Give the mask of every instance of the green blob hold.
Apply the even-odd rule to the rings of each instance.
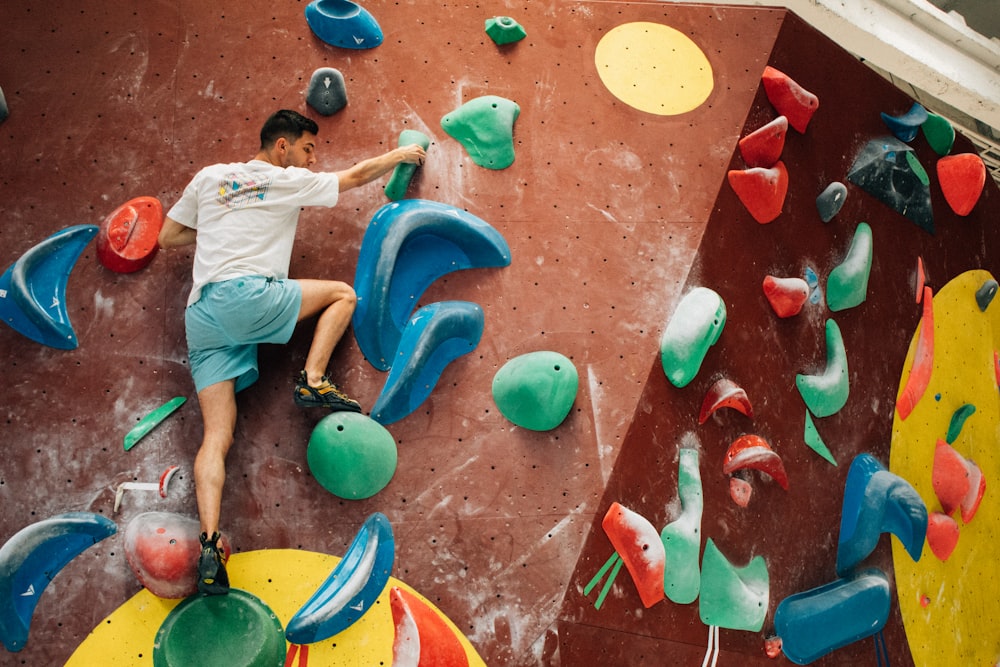
[[[507,362],[495,375],[492,386],[493,399],[503,415],[510,421],[520,427],[537,431],[551,430],[561,424],[568,414],[576,397],[578,386],[578,373],[572,362],[562,354],[549,351],[540,351],[522,355]]]
[[[906,160],[914,174],[923,186],[929,186],[930,180],[926,171],[913,151],[907,151],[905,154]]]
[[[769,574],[763,557],[757,556],[744,568],[733,567],[719,550],[712,539],[707,539],[702,564],[702,584],[699,606],[700,618],[705,625],[723,628],[756,632],[761,629],[769,605]]]
[[[972,404],[967,403],[962,406],[953,413],[946,436],[946,441],[949,445],[955,442],[962,430],[967,419],[976,412],[976,407]]]
[[[924,136],[931,148],[940,156],[944,156],[949,154],[953,146],[955,138],[955,130],[951,123],[946,119],[938,115],[929,112],[928,117],[921,127]]]
[[[796,385],[810,412],[817,417],[825,417],[836,413],[845,405],[849,395],[849,382],[847,358],[841,331],[834,320],[828,319],[826,323],[827,367],[821,375],[811,375],[797,374]]]
[[[404,197],[408,188],[413,175],[418,166],[410,163],[400,163],[394,169],[384,189],[385,194],[391,201],[398,201]],[[404,130],[400,133],[397,146],[401,147],[416,144],[427,150],[431,141],[424,133],[414,130]]]
[[[192,596],[185,599],[170,612],[158,631],[153,647],[153,667],[186,667],[192,665],[239,665],[249,667],[281,667],[284,663],[286,652],[285,634],[280,621],[271,609],[258,598],[243,590],[232,588],[226,596]]]
[[[836,467],[838,465],[834,457],[818,432],[810,414],[807,409],[805,416],[804,439],[806,445]]]
[[[725,325],[727,317],[725,303],[715,291],[704,287],[696,287],[683,297],[666,328],[660,342],[661,362],[666,377],[678,388],[683,388],[696,376],[709,348],[717,342]]]
[[[496,96],[483,96],[471,100],[442,118],[441,124],[446,133],[461,143],[475,164],[481,167],[498,170],[508,167],[514,160],[513,125],[520,112],[519,106],[512,101]]]
[[[698,450],[683,447],[680,451],[678,479],[678,490],[682,507],[681,517],[663,527],[660,536],[665,551],[664,592],[667,598],[678,604],[689,604],[698,597],[700,589],[699,556],[701,540],[700,534],[704,503]]]
[[[525,37],[526,33],[524,29],[517,21],[510,17],[504,16],[488,18],[485,22],[485,30],[488,36],[498,45],[503,45],[519,41]]]
[[[863,222],[858,225],[849,250],[844,261],[831,272],[827,285],[827,302],[830,310],[836,312],[857,306],[864,302],[866,297],[873,256],[873,238],[870,226]]]
[[[345,499],[361,499],[371,497],[383,489],[391,479],[397,467],[397,448],[392,435],[381,425],[369,417],[355,412],[334,412],[321,420],[315,427],[309,439],[307,450],[307,460],[310,470],[319,483],[332,494]]]

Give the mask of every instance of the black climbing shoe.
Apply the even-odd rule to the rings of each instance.
[[[313,387],[308,384],[306,372],[301,370],[296,382],[293,396],[295,404],[300,407],[325,407],[333,411],[348,411],[360,413],[362,408],[358,402],[350,398],[324,376],[320,387]]]
[[[214,532],[210,540],[204,532],[200,534],[201,550],[198,565],[198,590],[203,595],[226,595],[229,591],[229,583],[228,576],[225,566],[225,554],[219,542],[220,536],[219,532]]]

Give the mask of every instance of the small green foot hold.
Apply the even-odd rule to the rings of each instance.
[[[135,444],[186,402],[186,398],[181,395],[172,399],[163,405],[142,418],[138,424],[124,437],[124,450],[128,452]]]
[[[498,45],[503,45],[512,43],[522,40],[526,35],[526,31],[517,21],[510,17],[503,16],[489,18],[485,22],[485,31],[490,38]]]

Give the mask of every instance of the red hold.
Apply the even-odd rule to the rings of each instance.
[[[808,298],[809,292],[808,282],[800,278],[779,278],[769,275],[763,280],[763,291],[774,312],[781,318],[786,318],[794,316],[800,312]]]
[[[722,408],[732,408],[752,419],[753,415],[752,407],[744,389],[729,379],[723,378],[715,382],[704,397],[699,416],[699,424],[704,424],[715,411]]]
[[[925,286],[922,299],[923,303],[923,312],[919,327],[919,334],[912,364],[906,383],[896,403],[896,408],[901,420],[905,421],[922,397],[927,388],[933,368],[934,348],[934,318],[932,292],[930,286]]]
[[[436,666],[441,667],[467,667],[468,659],[465,651],[454,631],[450,628],[442,617],[432,609],[419,597],[400,587],[391,587],[389,594],[391,611],[395,630],[393,649],[393,665],[400,667]]]
[[[788,478],[781,459],[771,448],[767,441],[758,435],[748,434],[740,437],[731,444],[727,452],[723,469],[724,473],[729,474],[742,469],[755,469],[772,477],[786,492],[789,487]]]
[[[772,168],[757,167],[744,170],[730,170],[727,175],[731,186],[741,201],[757,222],[764,224],[771,222],[780,215],[788,189],[788,171],[780,159]]]
[[[945,199],[954,212],[960,216],[967,216],[977,203],[983,190],[986,177],[986,167],[981,157],[973,153],[963,153],[940,158],[937,163],[937,175]]]
[[[780,159],[784,146],[788,125],[788,119],[784,116],[780,116],[740,139],[738,145],[744,161],[748,167],[759,167],[770,168]]]
[[[972,521],[985,492],[986,481],[979,467],[973,462],[965,458],[944,440],[937,440],[932,471],[932,486],[945,514],[951,517],[960,507],[963,522],[967,524]]]
[[[959,528],[957,522],[950,516],[937,512],[931,512],[928,517],[928,523],[926,537],[928,545],[935,556],[942,562],[947,561],[957,544],[959,537]]]
[[[107,268],[118,273],[131,273],[139,270],[150,264],[158,249],[158,236],[164,220],[162,205],[156,197],[137,197],[121,205],[105,218],[100,227],[96,242],[99,261]]]
[[[648,520],[618,503],[614,501],[603,519],[602,526],[609,539],[628,570],[638,591],[644,607],[648,608],[665,598],[664,585],[665,550],[659,534]]]
[[[762,80],[768,99],[778,113],[787,117],[790,125],[800,133],[804,133],[812,117],[820,105],[817,96],[803,88],[784,73],[770,66],[766,66],[762,76]]]

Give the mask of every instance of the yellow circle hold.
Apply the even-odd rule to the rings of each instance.
[[[612,94],[623,102],[639,110],[658,115],[678,115],[696,109],[707,99],[714,87],[713,71],[705,54],[690,38],[673,28],[660,24],[648,22],[634,22],[621,25],[608,32],[599,42],[595,51],[595,61],[600,79]]]

